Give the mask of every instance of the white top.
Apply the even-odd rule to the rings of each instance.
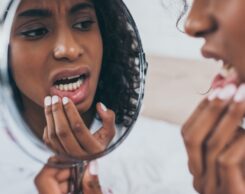
[[[192,185],[191,177],[187,169],[187,159],[180,133],[179,126],[171,125],[161,121],[152,120],[147,118],[141,117],[128,137],[117,149],[105,157],[98,160],[99,164],[99,175],[102,187],[111,188],[115,194],[195,194]],[[13,194],[33,194],[37,193],[33,181],[34,177],[43,166],[24,154],[8,137],[5,133],[2,125],[0,132],[0,153],[1,157],[0,162],[0,193]]]

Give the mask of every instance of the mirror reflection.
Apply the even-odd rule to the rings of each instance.
[[[138,115],[143,95],[144,81],[144,75],[146,71],[146,65],[139,35],[133,19],[122,1],[111,1],[69,0],[59,1],[18,0],[9,2],[7,0],[5,5],[9,5],[2,19],[3,23],[3,34],[10,39],[3,53],[3,58],[7,58],[7,73],[13,99],[20,115],[24,122],[22,128],[35,142],[40,147],[43,141],[52,151],[63,157],[68,157],[74,162],[95,158],[115,148],[127,135],[131,129]],[[3,78],[7,75],[2,69]],[[9,35],[7,25],[11,27]],[[21,145],[25,150],[27,145]]]

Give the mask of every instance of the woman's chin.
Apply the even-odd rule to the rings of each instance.
[[[76,107],[79,113],[81,114],[85,113],[89,111],[92,105],[92,103],[86,102],[82,102],[84,103],[75,104]]]

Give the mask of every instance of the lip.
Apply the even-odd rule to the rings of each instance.
[[[212,82],[211,87],[213,89],[220,87],[223,87],[229,84],[233,84],[237,86],[241,85],[240,84],[240,82],[238,78],[237,74],[234,75],[228,78],[224,78],[222,75],[218,74],[214,77],[214,78]]]
[[[52,85],[56,82],[54,81],[56,81],[61,79],[65,77],[69,77],[78,75],[85,74],[87,78],[90,74],[90,72],[91,72],[89,67],[87,66],[81,66],[83,67],[75,68],[64,68],[60,70],[58,70],[52,74],[51,75],[51,80],[50,78]]]
[[[216,51],[216,49],[211,49],[207,47],[209,46],[205,45],[204,45],[201,50],[201,52],[203,56],[203,57],[216,60],[216,61],[221,60],[224,62],[225,65],[227,63],[227,59],[221,55],[221,54]]]
[[[83,81],[85,82],[77,89],[73,91],[63,91],[59,90],[53,86],[50,89],[50,93],[52,96],[55,95],[59,96],[60,98],[67,97],[72,100],[74,104],[78,104],[83,102],[84,101],[85,101],[89,94],[89,78],[87,78]]]
[[[89,87],[90,75],[90,71],[89,67],[85,66],[77,68],[72,68],[68,69],[68,68],[57,71],[51,75],[51,79],[50,79],[52,84],[50,87],[50,94],[51,96],[56,95],[62,98],[64,97],[68,97],[70,99],[76,104],[83,103],[81,102],[85,101],[89,94]],[[56,88],[54,84],[55,82],[56,81],[65,77],[76,76],[74,75],[79,75],[81,74],[85,74],[86,76],[85,80],[84,78],[83,84],[77,89],[72,91],[62,91]]]
[[[219,72],[214,78],[211,85],[211,88],[223,87],[226,85],[231,84],[235,84],[237,87],[240,83],[237,73],[236,73],[231,76],[227,78],[223,77]],[[202,54],[205,58],[208,58],[213,59],[217,61],[222,61],[223,69],[225,65],[233,65],[228,60],[219,53],[215,51],[206,45],[204,45],[201,50]]]

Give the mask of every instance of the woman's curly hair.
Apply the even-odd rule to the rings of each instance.
[[[100,77],[94,101],[94,103],[99,102],[103,102],[108,107],[114,111],[116,116],[116,123],[125,126],[130,126],[137,113],[138,109],[137,103],[139,98],[144,97],[139,95],[139,90],[141,82],[139,55],[141,51],[136,34],[131,23],[129,23],[129,19],[125,12],[125,6],[122,0],[91,0],[94,4],[98,20],[103,41],[104,51]],[[10,81],[13,88],[15,99],[18,107],[23,111],[23,107],[20,96],[20,92],[16,85],[12,75],[10,67],[9,68]],[[10,65],[11,61],[9,61]]]
[[[137,102],[139,97],[139,91],[141,80],[140,72],[139,53],[142,52],[134,30],[131,23],[129,23],[129,19],[125,11],[125,4],[120,0],[93,0],[95,7],[103,40],[104,50],[103,62],[102,65],[100,78],[95,99],[95,101],[101,101],[114,111],[116,115],[116,122],[125,125],[125,126],[130,125],[132,117],[134,117],[137,111]]]

